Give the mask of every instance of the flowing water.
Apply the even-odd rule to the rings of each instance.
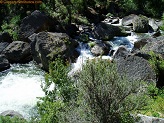
[[[79,47],[77,48],[78,52],[79,50],[80,56],[77,58],[76,63],[72,63],[72,67],[71,65],[72,68],[70,72],[69,73],[70,76],[77,72],[78,71],[82,69],[82,64],[85,64],[88,59],[93,59],[97,57],[94,57],[90,51],[89,46],[85,43],[79,43]],[[122,37],[114,37],[113,40],[109,41],[110,45],[111,43],[112,49],[112,50],[116,51],[119,47],[119,46],[123,45],[130,51],[131,51],[134,45],[134,42],[137,41],[138,37],[136,35],[132,34],[130,35],[132,36]],[[108,55],[106,56],[101,56],[102,59],[109,59],[111,60],[112,58],[113,57]],[[99,40],[95,39],[91,37],[90,38],[90,39],[96,42],[102,42]]]
[[[18,112],[24,116],[24,118],[29,119],[32,115],[36,113],[35,108],[36,104],[38,100],[37,97],[41,97],[44,96],[44,92],[42,90],[40,85],[44,82],[44,72],[40,69],[32,62],[31,62],[27,64],[13,64],[10,69],[7,70],[3,72],[0,72],[0,113],[7,110],[13,110]],[[76,63],[72,63],[71,69],[72,69],[69,73],[69,75],[72,75],[79,70],[81,70],[83,64],[89,59],[93,59],[95,58],[90,51],[90,50],[87,44],[83,43],[79,43],[79,47],[76,49],[79,51],[80,55],[77,59]],[[126,37],[116,37],[112,40],[108,42],[113,46],[113,50],[117,50],[120,45],[122,45],[126,46],[129,51],[133,48],[133,44],[137,39],[138,38],[134,35]],[[112,56],[106,55],[108,56],[102,56],[103,59],[112,59]],[[99,42],[98,40],[94,39],[91,37],[92,40]]]
[[[24,116],[24,118],[28,119],[30,116],[35,115],[32,113],[35,113],[35,109],[34,107],[36,106],[37,98],[35,97],[40,97],[44,96],[44,94],[41,88],[41,82],[44,82],[44,72],[35,66],[33,62],[31,62],[27,64],[13,64],[10,69],[9,69],[6,71],[0,73],[0,113],[7,110],[13,110],[18,112]]]

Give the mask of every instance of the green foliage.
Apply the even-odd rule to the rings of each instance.
[[[80,35],[78,40],[81,42],[89,42],[89,36],[86,34],[82,34]]]
[[[149,53],[151,57],[149,60],[149,62],[152,66],[156,72],[157,75],[161,74],[160,73],[160,71],[164,71],[164,61],[162,57],[161,56],[156,54],[152,51]]]
[[[3,21],[3,23],[1,27],[2,29],[2,31],[7,32],[12,36],[14,40],[18,40],[18,36],[19,26],[20,20],[20,16],[19,15],[17,16],[12,17],[10,21]]]
[[[130,122],[128,120],[132,122],[134,122],[133,117],[132,119],[127,119],[130,115],[130,111],[136,110],[141,108],[146,105],[146,99],[145,92],[146,90],[144,82],[140,81],[129,81],[125,78],[127,77],[120,76],[118,75],[115,64],[107,60],[96,59],[96,60],[89,61],[83,68],[79,75],[80,75],[79,79],[80,87],[84,90],[83,94],[85,102],[89,107],[95,119],[98,119],[98,122],[103,123],[110,123],[120,122],[118,121],[125,122]],[[125,118],[126,120],[127,121],[121,121]]]
[[[68,67],[64,65],[62,60],[60,59],[56,59],[55,61],[50,64],[49,74],[46,74],[45,80],[45,84],[41,86],[43,87],[42,88],[45,93],[45,97],[39,99],[42,101],[38,102],[38,110],[41,117],[41,123],[46,123],[44,122],[51,123],[55,123],[59,122],[60,117],[59,119],[61,113],[64,108],[71,100],[76,99],[77,92],[73,81],[67,76],[68,72]],[[51,87],[52,89],[49,88]]]
[[[27,121],[23,119],[16,117],[10,118],[12,117],[6,116],[0,116],[0,123],[27,123]]]
[[[164,14],[163,12],[162,18],[163,24],[160,28],[160,29],[164,31]]]
[[[148,86],[148,93],[151,97],[155,99],[158,94],[158,89],[155,85],[151,84]]]
[[[149,16],[157,17],[161,17],[163,12],[164,12],[163,5],[164,7],[164,0],[157,0],[159,1],[153,0],[121,0],[119,3],[119,7],[122,8],[123,12],[125,9],[125,13],[136,13],[143,14]]]
[[[88,45],[91,49],[93,47],[97,44],[94,42],[89,42]]]
[[[144,107],[144,110],[139,110],[138,113],[141,113],[149,116],[160,117],[164,117],[164,88],[160,88],[160,89],[155,86],[156,85],[150,84],[148,87],[148,94],[150,97],[150,98],[148,101],[147,99],[148,105]]]

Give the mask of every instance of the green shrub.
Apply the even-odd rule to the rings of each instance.
[[[43,123],[55,123],[59,122],[60,116],[64,109],[71,100],[76,99],[77,92],[73,81],[67,76],[68,74],[68,67],[64,65],[63,61],[60,59],[56,59],[55,61],[50,64],[50,66],[49,73],[46,74],[45,81],[44,85],[42,85],[42,88],[45,93],[45,97],[40,98],[40,100],[37,105],[38,105],[38,111],[40,115],[41,119],[40,122]],[[51,86],[51,90],[50,88]]]
[[[164,31],[164,14],[163,12],[162,18],[163,24],[160,28],[160,29]]]
[[[0,116],[0,123],[27,123],[27,121],[23,119],[17,118],[19,117],[14,117],[12,118],[8,116]]]
[[[98,122],[103,123],[113,123],[122,122],[126,123],[134,122],[134,119],[129,116],[131,115],[129,115],[131,111],[139,109],[146,105],[146,98],[145,94],[146,90],[144,82],[140,81],[128,81],[125,77],[118,75],[116,65],[107,60],[95,59],[97,60],[88,61],[86,65],[84,65],[82,70],[79,74],[79,81],[81,89],[83,93],[83,97],[85,101],[85,102],[89,107],[90,111],[94,117]]]
[[[19,39],[18,34],[19,30],[20,16],[19,15],[17,16],[12,17],[10,21],[9,22],[7,21],[3,21],[3,23],[1,27],[2,29],[2,31],[7,32],[11,35],[14,40],[18,40]]]

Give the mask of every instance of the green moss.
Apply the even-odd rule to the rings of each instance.
[[[94,42],[89,42],[88,45],[91,49],[93,47],[97,44]]]
[[[84,34],[80,35],[80,36],[78,40],[81,42],[85,42],[83,43],[89,42],[89,36],[87,34]]]

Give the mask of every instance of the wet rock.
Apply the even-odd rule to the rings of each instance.
[[[112,20],[111,24],[119,24],[119,18],[116,18]]]
[[[132,26],[133,24],[133,19],[138,16],[134,14],[131,14],[122,18],[122,25],[125,26]]]
[[[92,33],[93,36],[98,39],[102,40],[106,41],[104,40],[109,40],[113,38],[115,36],[127,36],[127,34],[123,28],[121,27],[115,26],[101,22],[102,23],[97,24],[93,30]]]
[[[73,60],[78,57],[78,53],[75,49],[75,45],[76,46],[73,41],[70,40],[68,35],[64,33],[57,33],[43,32],[39,32],[36,37],[34,42],[31,43],[31,47],[32,55],[34,59],[44,70],[48,71],[49,67],[49,63],[50,61],[56,59],[54,58],[60,57],[64,59],[65,60]]]
[[[23,116],[19,113],[13,110],[8,110],[3,112],[0,114],[0,115],[4,116],[17,117],[23,119]]]
[[[134,32],[141,33],[147,33],[149,30],[149,22],[147,17],[142,15],[138,16],[133,19],[133,28]]]
[[[10,66],[9,62],[6,58],[5,55],[0,55],[0,71],[3,71],[10,68]]]
[[[6,58],[8,59],[10,63],[25,63],[30,61],[32,57],[31,56],[30,47],[29,43],[20,41],[15,41],[11,43],[3,50],[3,52],[1,53],[5,54]]]

